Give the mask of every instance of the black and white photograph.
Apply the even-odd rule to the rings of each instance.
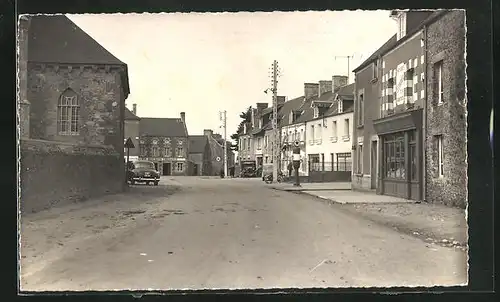
[[[193,13],[21,14],[17,21],[17,130],[18,163],[19,289],[24,292],[65,291],[276,289],[463,286],[469,283],[468,268],[467,39],[466,11],[462,9],[396,9],[392,10],[353,10]]]

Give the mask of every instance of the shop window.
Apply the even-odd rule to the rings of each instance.
[[[336,166],[336,171],[351,171],[352,164],[351,153],[337,153],[336,156],[336,161],[335,168]]]
[[[411,170],[410,173],[410,177],[411,181],[417,181],[418,176],[417,173],[417,159],[416,138],[416,132],[414,131],[410,131],[409,134],[409,150],[410,166]]]
[[[399,133],[394,135],[389,135],[385,137],[384,148],[384,165],[385,177],[391,179],[406,179],[405,153],[404,138],[404,133]]]

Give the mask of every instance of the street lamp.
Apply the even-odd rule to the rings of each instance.
[[[295,170],[295,172],[296,180],[294,186],[300,187],[299,171],[300,165],[300,151],[299,142],[297,141],[294,142],[293,157],[293,166]]]

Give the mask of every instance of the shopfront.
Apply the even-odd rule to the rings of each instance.
[[[412,111],[379,119],[374,122],[374,127],[380,138],[380,143],[379,150],[380,154],[379,179],[378,193],[407,199],[418,200],[423,200],[423,175],[422,120],[422,110],[412,110]]]

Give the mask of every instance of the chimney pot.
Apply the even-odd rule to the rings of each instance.
[[[132,111],[134,115],[137,115],[137,104],[133,104],[133,110]]]
[[[324,94],[324,93],[331,92],[333,87],[332,86],[332,81],[330,80],[321,80],[323,81],[319,81],[319,88],[318,97],[322,97],[320,96]]]
[[[348,78],[347,76],[335,75],[332,78],[332,91],[335,92],[336,92],[337,89],[343,86],[348,85]]]
[[[317,96],[319,92],[319,84],[317,83],[304,83],[304,95],[305,99],[308,99],[314,96]]]

